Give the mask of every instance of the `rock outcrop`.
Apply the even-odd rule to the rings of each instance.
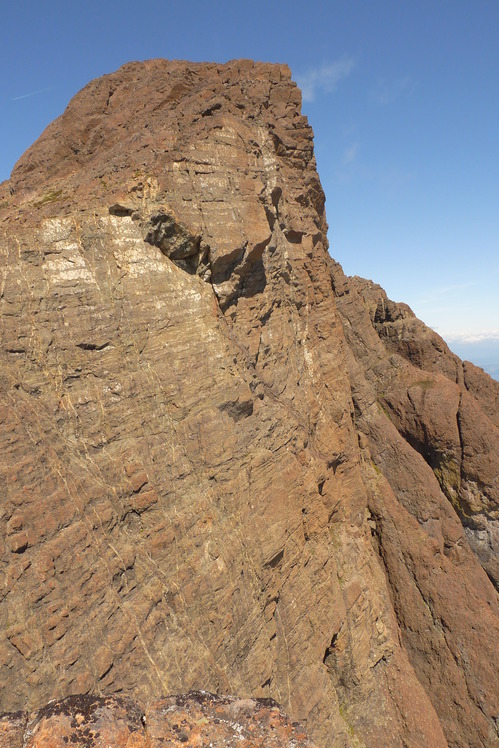
[[[4,748],[165,748],[199,748],[203,746],[216,746],[220,748],[314,748],[299,725],[291,722],[272,699],[239,699],[232,697],[220,697],[204,692],[195,692],[185,695],[168,697],[152,703],[145,709],[129,698],[116,696],[102,697],[79,695],[50,703],[35,713],[20,713],[0,716],[0,745]]]
[[[77,694],[122,694],[144,703],[191,689],[276,699],[320,746],[496,746],[499,722],[497,553],[499,385],[478,369],[458,360],[405,306],[391,303],[379,287],[357,278],[346,278],[328,254],[323,192],[316,172],[311,128],[300,110],[300,95],[286,67],[241,61],[221,65],[158,61],[131,64],[88,85],[29,150],[0,189],[1,324],[0,379],[2,457],[0,649],[1,709],[12,712],[39,710],[47,701]]]

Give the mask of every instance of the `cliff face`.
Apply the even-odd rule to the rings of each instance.
[[[496,645],[499,629],[497,585],[498,385],[481,371],[461,362],[404,306],[391,303],[377,285],[346,277],[328,255],[323,194],[315,167],[311,129],[300,111],[300,95],[286,67],[241,61],[217,65],[156,61],[133,63],[86,86],[25,155],[0,189],[1,318],[0,385],[2,456],[0,651],[1,709],[39,709],[47,700],[80,693],[124,693],[144,701],[192,689],[276,699],[320,746],[489,746],[496,745],[499,713]]]

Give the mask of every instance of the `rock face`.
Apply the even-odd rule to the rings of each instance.
[[[29,150],[0,189],[1,318],[0,387],[2,457],[0,649],[1,709],[32,712],[50,700],[77,694],[121,692],[143,703],[192,689],[276,699],[320,746],[496,746],[499,723],[497,566],[499,471],[499,386],[480,370],[462,362],[403,305],[391,303],[379,287],[357,278],[346,278],[327,252],[324,197],[316,171],[311,129],[300,111],[300,95],[286,67],[241,61],[220,65],[155,61],[131,64],[88,85]]]

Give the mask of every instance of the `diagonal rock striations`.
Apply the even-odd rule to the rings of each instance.
[[[18,163],[9,181],[0,186],[1,323],[0,388],[2,456],[0,648],[1,710],[36,710],[51,699],[73,695],[122,693],[143,702],[194,689],[276,699],[319,746],[491,746],[497,744],[499,719],[497,654],[498,618],[498,383],[450,353],[442,340],[371,282],[346,277],[328,254],[323,192],[316,172],[311,128],[300,110],[301,97],[287,67],[239,60],[223,65],[156,60],[131,64],[86,86]]]

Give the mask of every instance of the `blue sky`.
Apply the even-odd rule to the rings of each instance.
[[[0,33],[0,89],[1,117],[0,180],[7,179],[16,160],[83,85],[93,78],[112,71],[127,61],[158,57],[225,62],[238,56],[289,64],[304,93],[303,110],[314,128],[319,171],[326,194],[331,252],[349,274],[370,278],[384,287],[391,298],[408,303],[423,320],[450,341],[460,338],[499,337],[499,10],[498,0],[300,0],[205,1],[55,0],[0,0],[2,11]]]

